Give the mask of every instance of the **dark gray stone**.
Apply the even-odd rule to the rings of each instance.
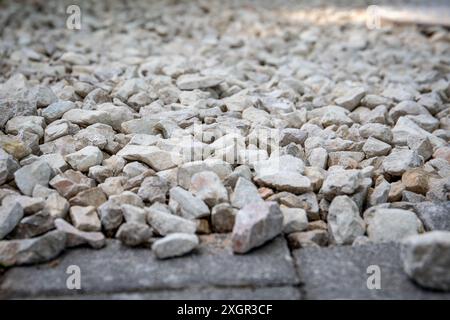
[[[427,202],[419,203],[415,204],[415,211],[420,219],[421,219],[424,225],[427,230],[445,230],[450,231],[450,201],[443,202]]]
[[[386,243],[382,244],[370,244],[353,247],[349,246],[318,248],[305,248],[294,251],[294,256],[299,267],[300,280],[303,284],[302,289],[306,299],[433,299],[450,299],[450,293],[440,293],[433,291],[427,291],[414,284],[403,271],[400,255],[400,245],[395,243]],[[374,273],[367,273],[367,268],[372,265],[379,265],[381,277],[381,289],[367,289],[367,279]]]
[[[147,248],[136,248],[130,249],[123,246],[117,241],[109,241],[104,249],[94,252],[84,248],[70,250],[58,260],[58,263],[52,263],[36,266],[14,268],[7,271],[0,285],[0,298],[50,296],[60,296],[78,294],[101,294],[153,290],[161,289],[165,290],[195,287],[208,287],[212,286],[225,287],[257,287],[295,285],[298,281],[293,262],[284,238],[279,237],[246,255],[233,255],[231,247],[231,240],[226,236],[204,236],[198,249],[188,256],[161,261],[156,259],[153,252]],[[82,291],[66,289],[67,269],[69,265],[78,265],[81,270],[81,281]]]

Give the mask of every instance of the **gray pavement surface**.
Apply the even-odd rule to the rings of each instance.
[[[85,248],[70,250],[58,259],[49,263],[36,266],[18,267],[6,271],[0,281],[0,298],[5,299],[180,299],[388,299],[450,299],[450,294],[430,291],[422,289],[409,280],[403,271],[399,254],[400,248],[397,243],[371,244],[353,247],[308,248],[293,250],[292,257],[284,238],[280,237],[246,255],[232,255],[228,236],[208,236],[202,238],[201,246],[194,255],[168,260],[157,260],[149,249],[131,249],[123,247],[118,241],[110,241],[105,249],[97,251]],[[69,265],[78,265],[81,271],[81,290],[68,290],[65,282],[69,276],[66,272]],[[367,268],[372,265],[379,266],[381,273],[381,289],[368,289],[367,284],[368,277]]]

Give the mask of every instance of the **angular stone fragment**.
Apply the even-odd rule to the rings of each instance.
[[[208,206],[200,199],[196,197],[189,192],[179,187],[175,187],[170,190],[170,195],[169,206],[172,211],[176,214],[188,219],[202,218],[203,217],[209,216],[210,212]]]
[[[156,204],[147,209],[147,222],[159,235],[164,236],[171,233],[181,233],[194,234],[196,230],[196,224],[192,221],[172,214],[167,212],[160,208],[160,204]]]
[[[180,187],[187,189],[189,189],[192,176],[196,173],[204,171],[212,171],[216,173],[222,180],[226,178],[232,171],[231,165],[223,160],[215,159],[209,159],[202,161],[197,161],[185,163],[179,167],[177,174],[177,180]]]
[[[124,218],[126,222],[134,222],[144,224],[146,224],[146,218],[147,212],[142,208],[128,204],[122,204],[121,207],[123,215]]]
[[[383,142],[372,137],[369,137],[363,147],[364,152],[368,158],[371,157],[382,156],[386,155],[390,152],[391,148],[392,147],[388,144]]]
[[[49,195],[46,199],[45,203],[45,207],[46,211],[48,211],[51,216],[55,218],[64,218],[66,217],[70,207],[69,203],[65,198],[61,196],[57,193],[54,193]]]
[[[47,123],[50,123],[60,118],[68,111],[72,109],[76,108],[76,106],[74,102],[70,101],[59,101],[51,104],[42,111],[42,115],[45,119]]]
[[[157,258],[162,259],[170,258],[184,255],[192,251],[198,246],[199,242],[197,235],[178,233],[173,233],[168,235],[163,238],[156,241],[152,246],[152,250],[155,254]]]
[[[105,236],[100,232],[87,232],[81,231],[77,229],[71,225],[66,221],[62,219],[58,218],[54,222],[56,229],[65,233],[66,235],[66,247],[76,247],[82,245],[87,244],[93,248],[99,249],[105,246],[106,242]]]
[[[138,207],[143,208],[144,204],[142,200],[139,196],[132,192],[128,191],[125,191],[117,195],[113,195],[109,197],[109,201],[117,205],[128,204]]]
[[[14,175],[16,184],[23,194],[27,195],[31,195],[35,186],[38,185],[47,186],[52,174],[52,170],[48,163],[44,161],[36,161],[31,164],[24,166],[15,172]]]
[[[50,186],[51,186],[57,190],[59,194],[66,198],[70,198],[82,191],[91,188],[95,186],[95,182],[81,173],[77,171],[70,169],[56,176],[49,182]]]
[[[216,86],[220,84],[223,80],[219,78],[210,76],[204,76],[193,74],[187,74],[179,77],[176,82],[178,87],[182,90],[186,90],[203,89]]]
[[[449,217],[450,207],[450,201],[436,202],[432,202],[426,201],[414,205],[414,209],[418,216],[421,220],[427,230],[443,230],[450,231],[450,221]]]
[[[402,184],[405,186],[406,190],[417,193],[425,195],[429,188],[430,174],[421,168],[413,168],[415,169],[410,169],[405,172],[402,176]]]
[[[287,238],[288,240],[289,246],[293,249],[310,247],[314,247],[325,246],[328,244],[329,238],[328,234],[326,230],[309,230],[311,231],[300,232],[296,232],[289,234]]]
[[[74,153],[69,154],[65,156],[65,160],[70,164],[73,169],[78,171],[85,172],[89,171],[90,167],[101,164],[103,160],[103,155],[101,151],[98,147],[92,146],[88,146]]]
[[[0,208],[0,240],[2,239],[12,231],[20,221],[24,215],[22,207],[18,202],[9,202],[4,204]]]
[[[370,206],[374,206],[379,204],[386,203],[388,199],[391,188],[391,184],[389,184],[386,180],[382,179],[381,181],[377,181],[377,184],[368,198],[368,202]]]
[[[2,185],[7,182],[13,179],[14,178],[14,174],[20,167],[16,160],[11,155],[6,152],[1,148],[0,149],[0,185]]]
[[[179,155],[162,150],[157,147],[153,146],[149,146],[127,145],[121,150],[116,154],[128,160],[134,160],[141,161],[148,165],[157,171],[167,170],[176,166],[180,163]]]
[[[218,175],[211,171],[206,171],[197,173],[192,176],[189,191],[197,197],[204,201],[207,205],[211,207],[217,204],[228,200],[228,194],[226,189],[222,183]]]
[[[78,229],[82,231],[100,231],[101,227],[101,223],[97,214],[95,207],[91,206],[86,207],[74,206],[70,208],[70,217],[74,226]]]
[[[299,208],[295,208],[281,207],[281,209],[283,216],[283,231],[286,235],[294,232],[298,232],[306,230],[308,226],[308,221],[307,216],[305,210]]]
[[[406,171],[411,168],[417,167],[422,164],[423,160],[415,151],[409,150],[398,150],[393,152],[384,159],[382,165],[385,172],[392,175],[397,176],[402,175]]]
[[[143,244],[148,243],[153,234],[152,230],[148,225],[140,223],[134,222],[128,222],[121,225],[117,232],[116,237],[123,243],[128,246],[138,246]]]
[[[283,228],[283,215],[277,203],[273,202],[254,202],[245,206],[237,213],[235,222],[232,233],[232,243],[233,251],[237,253],[245,253],[261,245],[280,234]]]
[[[240,209],[244,206],[250,203],[257,202],[262,202],[263,200],[259,194],[257,189],[255,185],[250,181],[245,178],[240,177],[237,181],[234,191],[231,196],[231,203],[233,207]]]
[[[54,223],[54,219],[47,210],[42,210],[32,215],[23,218],[11,234],[12,238],[19,239],[30,238],[41,235],[55,228]]]
[[[105,195],[101,190],[100,188],[96,187],[84,190],[79,193],[74,197],[69,200],[71,206],[91,206],[98,207],[102,204],[107,201],[107,199]]]
[[[32,197],[17,195],[9,195],[5,197],[4,197],[2,201],[2,205],[4,206],[8,204],[15,203],[15,202],[19,203],[23,210],[23,212],[25,216],[33,214],[41,210],[45,207],[45,200],[44,198],[36,197]]]
[[[123,215],[122,210],[119,204],[114,203],[113,201],[109,200],[98,207],[98,212],[103,230],[108,234],[115,231],[123,222]]]
[[[450,291],[450,232],[442,231],[433,231],[420,235],[410,236],[403,241],[403,245],[401,251],[401,255],[405,272],[418,284],[426,288],[438,290]]]
[[[327,176],[323,183],[320,193],[324,194],[327,198],[331,200],[334,196],[341,195],[349,195],[355,193],[362,183],[362,176],[360,170],[334,170],[328,172]]]
[[[20,240],[0,241],[0,266],[9,267],[17,265],[23,265],[41,263],[48,261],[55,258],[65,249],[66,235],[62,231],[55,230],[36,238]]]
[[[379,208],[375,207],[368,210],[364,213],[364,220],[367,225],[367,234],[370,240],[376,242],[400,241],[408,236],[417,234],[424,231],[421,221],[417,217],[414,212],[401,209]]]
[[[62,118],[68,120],[73,123],[85,127],[97,123],[111,124],[112,121],[109,113],[105,111],[92,110],[78,109],[72,109],[66,112],[65,112]]]
[[[138,192],[138,196],[142,198],[143,200],[151,203],[158,202],[165,203],[167,194],[169,190],[169,184],[163,179],[158,176],[151,176],[144,179],[140,187]]]
[[[335,100],[336,104],[345,108],[350,111],[351,111],[356,107],[358,106],[361,100],[365,95],[367,91],[363,88],[354,88],[350,90],[344,95],[345,96],[340,97]]]
[[[355,202],[347,196],[338,196],[333,199],[330,205],[327,216],[329,233],[332,241],[333,242],[339,245],[348,244],[352,244],[357,237],[365,234],[365,225],[364,221],[360,216],[359,210]]]
[[[214,232],[223,233],[231,232],[233,228],[235,222],[235,218],[237,213],[237,210],[227,203],[221,203],[213,207],[211,213],[211,221]]]

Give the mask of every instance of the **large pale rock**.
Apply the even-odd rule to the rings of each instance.
[[[14,175],[16,184],[22,193],[26,195],[31,195],[35,186],[38,185],[47,186],[52,175],[52,170],[48,163],[44,161],[36,161],[31,164],[24,166],[15,172]]]
[[[57,230],[55,230],[36,238],[22,240],[0,241],[0,265],[7,267],[18,265],[23,265],[41,263],[54,259],[65,249],[66,237],[65,233]]]
[[[68,120],[73,123],[85,127],[97,123],[102,123],[110,125],[112,121],[109,113],[105,111],[94,110],[76,109],[72,109],[66,112],[65,112],[62,118]]]
[[[253,165],[256,173],[255,181],[261,185],[273,188],[279,191],[286,191],[294,193],[304,193],[312,190],[311,181],[306,177],[302,175],[305,169],[304,163],[301,159],[288,155],[278,156],[272,157],[266,160],[259,161]]]
[[[56,229],[65,233],[66,235],[66,247],[74,247],[82,245],[87,244],[93,248],[99,249],[105,246],[106,242],[105,236],[100,232],[85,232],[75,228],[65,220],[58,218],[54,222]]]
[[[401,255],[405,272],[417,283],[421,286],[431,289],[438,290],[450,291],[450,232],[446,231],[433,231],[420,235],[410,236],[403,241]]]
[[[102,204],[107,201],[107,199],[105,195],[101,189],[97,187],[96,187],[84,190],[79,193],[69,201],[71,206],[91,206],[98,207]]]
[[[226,189],[217,174],[211,171],[206,171],[197,173],[192,176],[189,191],[197,197],[205,202],[210,207],[222,202],[228,201],[228,194]]]
[[[423,225],[414,212],[401,209],[394,209],[373,207],[373,208],[367,210],[364,214],[364,220],[367,225],[367,235],[371,241],[377,242],[400,241],[408,236],[417,234],[423,231]]]
[[[65,113],[70,110],[76,108],[76,106],[74,102],[70,101],[59,101],[51,104],[42,111],[42,115],[45,119],[47,123],[50,123],[56,120],[61,118],[64,114]]]
[[[162,204],[156,204],[147,209],[147,221],[150,226],[160,235],[164,236],[171,233],[179,233],[194,234],[196,230],[196,225],[193,221],[174,215],[169,212],[165,211],[166,208],[161,208]]]
[[[136,222],[127,222],[122,224],[118,230],[116,236],[116,238],[120,239],[122,243],[128,246],[137,246],[142,245],[148,243],[153,234],[152,230],[148,225]]]
[[[57,190],[59,194],[66,198],[70,198],[82,191],[96,186],[94,180],[87,177],[81,173],[70,169],[56,176],[49,182],[50,186],[51,186]]]
[[[387,155],[390,151],[391,150],[391,146],[390,145],[375,138],[371,137],[369,137],[365,143],[362,149],[368,158],[372,157],[381,156]]]
[[[385,172],[391,175],[395,176],[399,176],[409,169],[416,167],[418,167],[423,163],[423,159],[414,151],[406,149],[407,150],[400,150],[394,151],[388,156],[383,160],[382,165]]]
[[[245,206],[237,213],[234,227],[232,233],[232,243],[233,251],[237,253],[245,253],[256,247],[261,245],[280,234],[283,229],[283,215],[277,203],[273,202],[254,202]]]
[[[2,185],[7,182],[13,179],[14,178],[14,174],[20,167],[16,160],[15,160],[13,156],[12,156],[6,152],[1,148],[0,149],[0,185]]]
[[[203,89],[216,86],[220,84],[223,80],[219,78],[211,76],[203,76],[195,74],[187,74],[179,77],[176,83],[178,87],[182,90],[186,90]]]
[[[41,235],[55,228],[54,223],[54,219],[47,210],[42,210],[34,214],[26,217],[21,220],[12,233],[11,237],[15,239],[19,239],[30,238]]]
[[[170,196],[169,205],[172,211],[176,214],[188,219],[192,219],[205,217],[209,216],[210,212],[208,206],[200,199],[196,197],[189,192],[179,187],[175,187],[170,190]]]
[[[258,202],[262,202],[263,200],[259,194],[258,190],[254,184],[249,180],[245,178],[239,177],[235,186],[234,191],[231,196],[231,203],[233,207],[240,209],[246,205],[250,203]]]
[[[414,136],[420,138],[428,138],[433,147],[437,148],[447,145],[446,141],[430,133],[423,129],[413,121],[405,117],[400,117],[395,126],[392,130],[393,138],[393,142],[398,145],[406,145],[409,137]]]
[[[14,202],[10,202],[3,204],[0,208],[0,240],[2,239],[12,231],[20,221],[24,214],[22,206],[18,202],[12,201]]]
[[[103,230],[108,234],[110,234],[116,230],[122,224],[123,220],[123,215],[122,210],[119,204],[117,204],[110,200],[109,200],[98,207],[98,212]]]
[[[218,159],[207,159],[203,161],[197,161],[185,163],[178,168],[177,177],[177,182],[182,188],[189,189],[192,176],[196,173],[204,171],[212,171],[216,173],[220,178],[222,180],[226,178],[232,172],[232,168],[230,164],[222,160]]]
[[[283,215],[283,231],[286,235],[294,232],[298,232],[306,230],[308,226],[308,222],[307,215],[304,209],[296,208],[280,207]]]
[[[143,200],[151,203],[158,202],[165,203],[167,194],[169,190],[169,185],[166,180],[163,179],[158,176],[151,176],[144,179],[138,191],[138,196],[142,198]]]
[[[354,108],[358,106],[361,100],[365,95],[367,91],[363,88],[353,88],[349,90],[344,95],[340,97],[335,100],[336,104],[345,108],[351,112]]]
[[[163,259],[185,255],[193,250],[198,246],[199,242],[197,235],[178,233],[173,233],[168,235],[163,238],[158,240],[153,244],[152,249],[158,259]]]
[[[359,208],[353,200],[347,196],[338,196],[334,198],[329,207],[327,216],[329,233],[333,242],[339,245],[348,244],[352,244],[357,237],[365,234],[365,225],[364,221],[360,216]]]
[[[334,196],[341,195],[350,195],[354,193],[361,187],[363,178],[360,170],[337,170],[329,171],[323,183],[320,193],[324,194],[326,198],[331,200]]]
[[[89,171],[90,167],[101,164],[103,160],[103,155],[101,151],[98,147],[92,146],[88,146],[74,153],[69,154],[65,156],[65,159],[70,165],[73,169],[78,171],[85,172]]]
[[[100,231],[101,227],[101,223],[97,214],[95,207],[91,206],[86,207],[74,206],[70,208],[70,217],[74,226],[78,229],[82,231]]]
[[[121,150],[116,154],[128,160],[135,160],[143,162],[148,165],[156,171],[160,171],[169,169],[174,167],[178,165],[180,161],[179,155],[162,150],[157,147],[151,146],[127,145]]]

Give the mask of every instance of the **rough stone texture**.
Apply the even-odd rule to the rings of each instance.
[[[197,197],[204,201],[207,205],[211,207],[221,202],[228,201],[228,194],[218,175],[211,171],[205,171],[197,173],[192,176],[189,191],[193,193]]]
[[[132,246],[132,247],[148,243],[153,234],[151,229],[148,225],[141,223],[135,222],[127,222],[121,225],[117,231],[116,238],[120,239],[122,243],[128,246]]]
[[[157,260],[153,253],[147,248],[136,248],[132,250],[123,246],[117,241],[108,241],[106,247],[93,255],[91,250],[82,248],[69,251],[59,259],[59,265],[48,264],[37,267],[15,268],[7,271],[0,285],[0,294],[1,298],[12,297],[31,297],[57,295],[68,295],[73,296],[81,293],[74,290],[68,290],[66,286],[66,277],[57,276],[64,273],[69,265],[78,265],[83,273],[83,294],[116,293],[150,290],[158,296],[161,288],[174,289],[179,289],[195,287],[220,287],[229,289],[247,287],[283,286],[297,284],[297,276],[285,241],[281,237],[246,255],[235,256],[232,252],[230,239],[223,236],[205,236],[194,254],[175,259]],[[128,267],[133,260],[133,268]],[[39,273],[39,277],[34,276]]]
[[[192,218],[199,218],[207,216],[210,214],[209,208],[207,206],[202,200],[196,197],[189,192],[179,187],[175,187],[170,190],[170,198],[169,205],[171,209],[174,213],[182,216],[189,219]]]
[[[14,173],[15,179],[16,184],[23,194],[27,195],[31,195],[35,186],[38,185],[47,186],[52,174],[52,170],[47,162],[41,161],[37,161],[29,165],[24,166],[18,170]]]
[[[81,231],[77,229],[64,220],[62,219],[56,219],[54,223],[57,230],[63,231],[66,235],[66,247],[74,247],[82,245],[87,244],[93,248],[99,249],[105,246],[106,242],[105,236],[100,232],[87,232]]]
[[[384,244],[371,244],[352,247],[306,248],[294,251],[294,257],[299,268],[300,280],[302,281],[306,299],[320,300],[327,299],[449,299],[450,295],[423,290],[410,281],[404,272],[400,254],[400,244],[386,243]],[[374,265],[379,266],[381,279],[381,289],[368,290],[367,283],[368,277],[374,272],[367,274],[367,268]]]
[[[213,207],[211,213],[211,221],[214,232],[223,233],[231,232],[233,228],[235,222],[235,218],[238,211],[227,203],[222,203]]]
[[[85,231],[99,231],[101,228],[101,223],[96,212],[95,207],[91,206],[86,207],[74,206],[70,208],[70,217],[74,226],[80,230]]]
[[[231,196],[231,204],[235,207],[239,209],[250,203],[258,202],[262,202],[262,198],[261,198],[255,185],[250,181],[243,177],[239,177],[236,183],[233,194]]]
[[[0,241],[0,265],[6,267],[18,265],[34,264],[49,261],[59,255],[65,249],[66,235],[60,231],[52,231],[48,233],[36,238],[20,240],[6,240]]]
[[[426,234],[413,236],[409,237],[403,241],[403,245],[401,255],[405,272],[415,281],[420,285],[427,288],[439,290],[450,291],[450,232],[440,231],[434,231]]]
[[[378,208],[374,207],[374,209],[370,209],[364,213],[364,219],[367,225],[367,233],[370,240],[376,242],[396,241],[400,241],[408,236],[417,234],[423,231],[423,227],[421,222],[417,217],[414,212],[401,209],[396,209]]]
[[[184,233],[191,234],[195,233],[196,229],[196,225],[193,221],[174,215],[163,210],[154,205],[147,209],[147,222],[158,234],[163,236],[172,233]]]
[[[114,0],[104,4],[89,0],[82,4],[82,32],[67,32],[63,19],[55,19],[55,0],[20,2],[2,0],[0,7],[0,29],[5,36],[0,43],[0,199],[2,207],[17,201],[23,209],[23,219],[5,221],[8,240],[41,236],[55,227],[53,220],[60,218],[80,228],[84,220],[67,213],[84,207],[100,216],[83,223],[112,239],[116,234],[125,245],[150,247],[164,233],[184,232],[199,235],[230,231],[234,227],[237,211],[247,205],[276,201],[284,210],[284,232],[292,248],[332,246],[347,222],[359,220],[358,213],[366,210],[369,229],[366,236],[362,227],[341,241],[358,248],[373,241],[400,240],[404,235],[437,229],[448,229],[448,208],[443,204],[450,199],[450,150],[448,29],[437,26],[393,24],[383,20],[380,26],[370,26],[373,8],[383,10],[386,0],[369,9],[364,1],[343,0],[331,4],[324,0],[302,1],[270,0],[229,2],[217,1],[133,1],[133,5]],[[342,195],[356,205],[346,210],[334,208]],[[408,214],[377,214],[369,219],[370,214],[378,210],[407,210]],[[448,3],[440,4],[441,16],[450,12]],[[148,219],[150,210],[161,212],[154,221]],[[150,293],[131,289],[112,294]],[[291,288],[295,285],[275,284],[279,288]],[[222,289],[208,285],[201,290]],[[423,221],[423,230],[413,212]],[[434,4],[427,4],[426,16]],[[400,0],[400,7],[410,9]]]
[[[155,255],[158,259],[163,259],[181,256],[186,254],[190,252],[196,248],[199,243],[198,237],[196,235],[181,233],[171,233],[163,238],[156,240],[152,246],[152,250],[154,251]]]
[[[233,250],[238,253],[244,253],[263,244],[281,233],[283,226],[283,216],[277,203],[273,202],[258,202],[256,203],[251,203],[245,206],[237,213],[235,222],[232,233]]]
[[[359,236],[365,235],[365,223],[361,217],[356,203],[347,196],[339,196],[334,198],[330,205],[327,218],[328,221],[329,231],[332,241],[339,245],[346,244],[351,244]]]
[[[450,231],[450,201],[446,201],[444,202],[427,202],[417,203],[414,205],[414,209],[418,216],[421,220],[427,230],[443,230]]]
[[[15,202],[5,204],[0,207],[0,240],[10,233],[16,226],[22,218],[24,214],[22,206],[16,202]]]

